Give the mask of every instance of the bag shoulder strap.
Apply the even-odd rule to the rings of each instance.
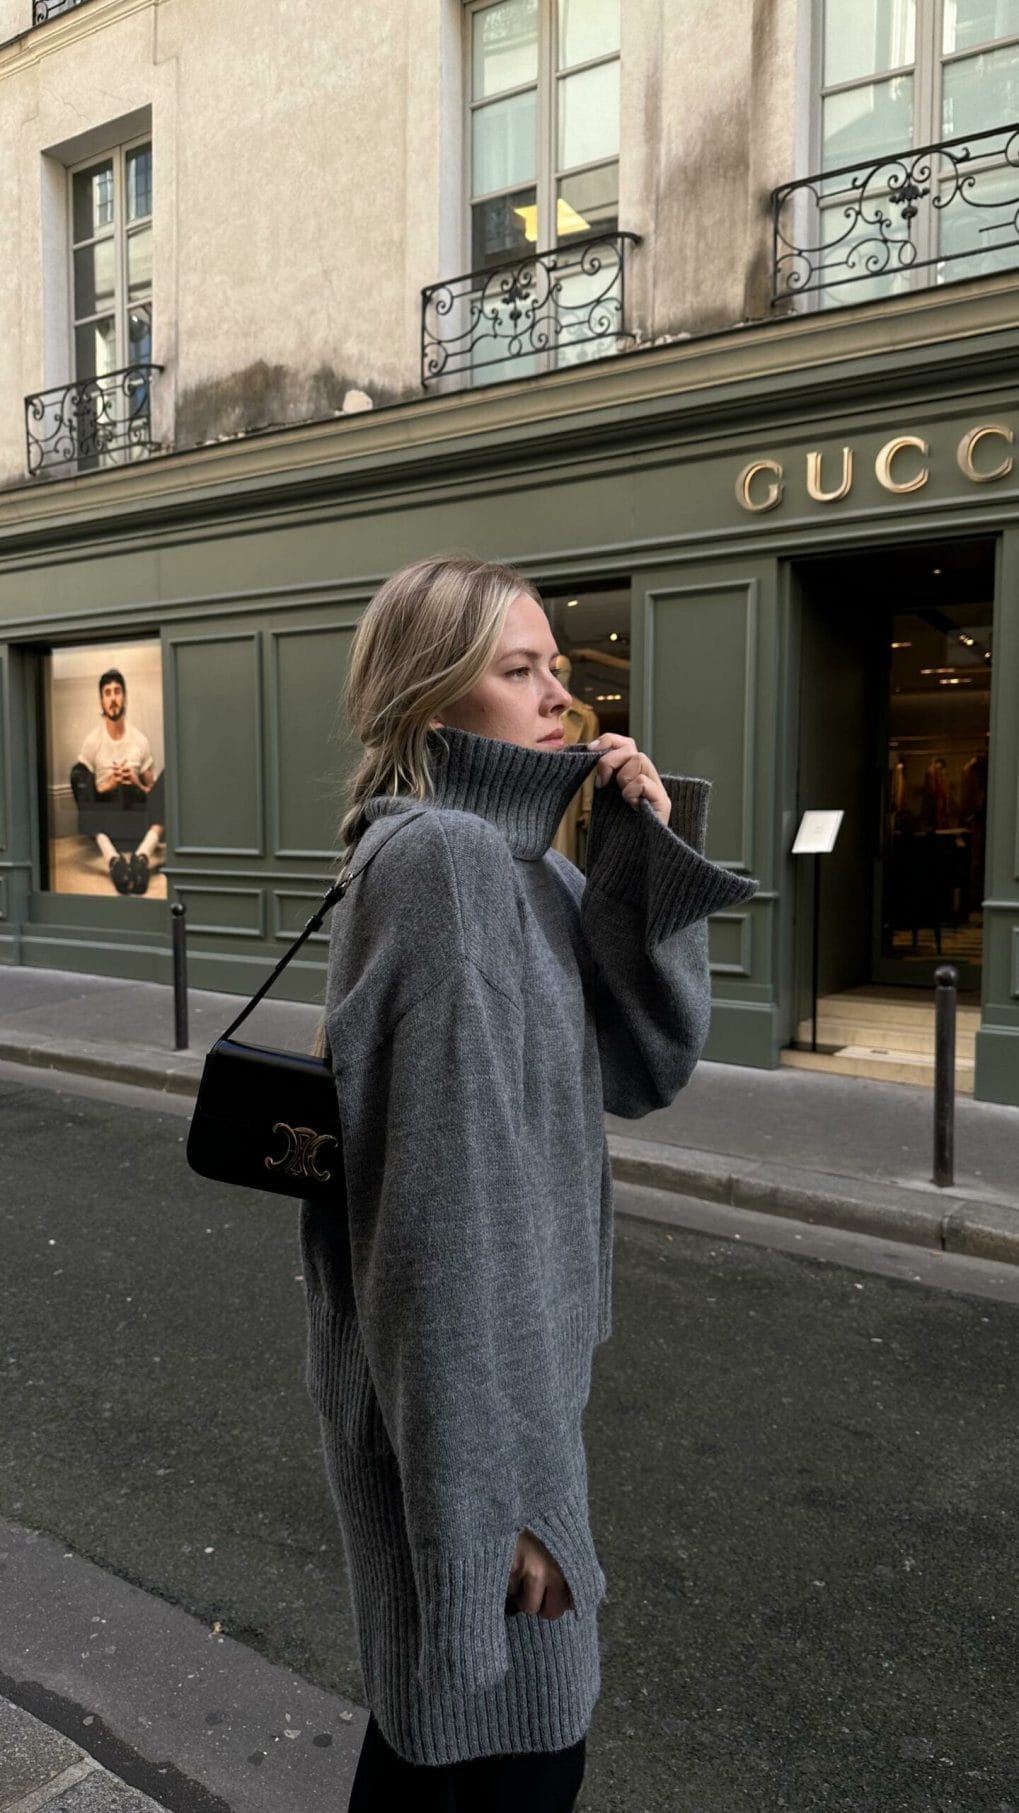
[[[345,895],[353,880],[357,878],[391,838],[422,814],[424,807],[403,815],[398,822],[378,842],[375,847],[359,866],[345,865],[337,881],[327,892],[299,935],[279,961],[270,975],[221,1036],[228,1040],[265,996],[310,935],[320,927],[326,915]]]

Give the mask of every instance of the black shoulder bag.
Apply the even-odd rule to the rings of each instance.
[[[342,1140],[335,1083],[329,1060],[297,1052],[246,1045],[232,1036],[263,998],[290,961],[385,843],[421,813],[405,814],[357,868],[346,867],[272,973],[206,1055],[185,1152],[190,1168],[210,1179],[338,1207],[344,1200]]]

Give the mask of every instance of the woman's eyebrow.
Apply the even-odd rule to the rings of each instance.
[[[522,655],[534,660],[542,660],[541,651],[525,648],[516,648],[504,652],[501,658],[510,658]],[[554,659],[561,657],[559,649],[554,649],[547,658]]]

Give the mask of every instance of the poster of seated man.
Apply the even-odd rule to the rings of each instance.
[[[165,878],[159,871],[165,844],[164,775],[162,771],[161,656],[157,641],[117,649],[57,650],[51,655],[50,704],[51,888],[63,892],[166,896]]]

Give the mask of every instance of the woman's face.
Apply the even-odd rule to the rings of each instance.
[[[445,725],[520,745],[552,749],[565,746],[560,720],[572,696],[552,670],[561,658],[542,607],[527,594],[521,593],[511,602],[497,653],[480,681],[454,705],[445,707],[441,718],[432,719],[432,728]]]

